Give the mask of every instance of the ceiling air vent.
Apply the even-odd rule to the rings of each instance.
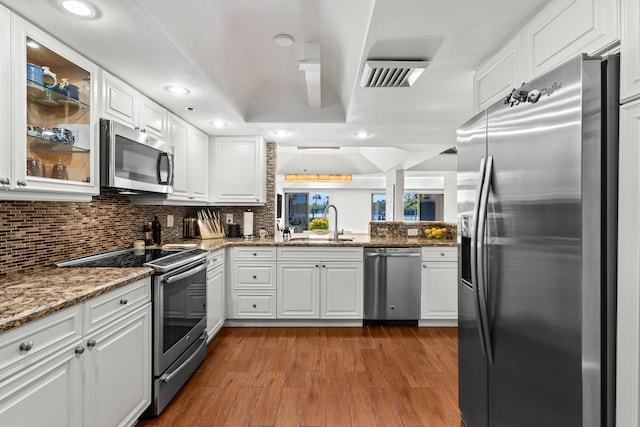
[[[395,87],[410,87],[422,73],[428,65],[428,61],[390,60],[372,60],[366,62],[364,68],[361,81],[361,86],[366,87],[384,88]]]

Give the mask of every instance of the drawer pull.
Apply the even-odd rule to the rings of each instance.
[[[77,346],[75,349],[75,353],[79,355],[84,353],[85,349],[83,346]]]
[[[87,347],[94,347],[96,346],[96,342],[95,339],[89,339],[87,342]]]
[[[121,306],[122,305],[126,305],[128,302],[128,300],[124,298],[123,297],[120,301]]]
[[[22,342],[19,347],[20,351],[28,352],[29,351],[33,348],[33,342],[31,341],[27,341],[29,342]]]

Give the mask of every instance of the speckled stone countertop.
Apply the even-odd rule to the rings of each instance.
[[[82,302],[91,298],[149,276],[153,274],[153,269],[145,267],[139,268],[94,268],[79,267],[75,268],[43,268],[24,273],[13,274],[0,278],[0,332],[19,326],[65,308]]]

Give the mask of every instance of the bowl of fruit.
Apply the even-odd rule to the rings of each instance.
[[[437,227],[433,226],[435,227],[427,227],[424,231],[425,236],[429,239],[444,239],[447,237],[448,231],[449,231],[447,227]]]
[[[328,234],[329,232],[329,228],[328,219],[316,218],[309,223],[309,229],[313,231],[316,234]]]

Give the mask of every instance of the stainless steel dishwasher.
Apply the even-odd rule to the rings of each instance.
[[[421,248],[365,248],[364,319],[364,324],[417,325],[420,314],[421,290]]]

